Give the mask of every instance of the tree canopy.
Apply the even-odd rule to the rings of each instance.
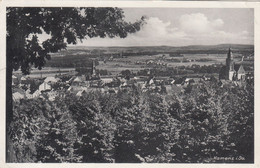
[[[59,94],[64,96],[58,96],[53,100],[49,100],[47,93],[42,94],[47,98],[22,99],[13,103],[14,119],[9,129],[13,143],[14,155],[9,162],[41,162],[48,163],[71,162],[96,163],[138,163],[142,162],[153,163],[254,163],[254,85],[247,85],[240,87],[226,85],[220,86],[216,83],[211,81],[201,81],[192,85],[189,92],[183,91],[178,93],[173,90],[163,94],[149,90],[145,92],[141,92],[141,86],[119,89],[118,93],[104,94],[100,91],[88,91],[80,96],[60,90]]]
[[[82,40],[87,38],[100,37],[102,38],[107,37],[111,38],[117,36],[124,38],[126,37],[128,33],[133,33],[139,30],[144,22],[144,16],[134,23],[126,22],[123,10],[119,8],[61,8],[63,7],[55,8],[46,8],[24,7],[16,8],[12,7],[7,9],[7,65],[11,67],[10,69],[15,70],[21,69],[24,74],[30,73],[31,66],[41,69],[50,57],[49,53],[53,53],[66,48],[67,44],[77,44],[78,40]],[[38,38],[39,33],[49,35],[49,38],[44,41],[40,42]]]

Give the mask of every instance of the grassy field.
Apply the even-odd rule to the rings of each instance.
[[[229,47],[232,47],[235,62],[241,62],[242,56],[254,55],[254,45],[236,45],[222,44],[224,45],[208,46],[194,46],[174,47],[170,46],[130,47],[76,47],[68,47],[68,50],[63,50],[57,53],[51,54],[52,59],[47,61],[46,67],[41,71],[33,69],[29,76],[33,78],[42,76],[44,77],[67,73],[76,69],[74,68],[80,65],[76,64],[83,64],[81,66],[92,66],[92,60],[98,60],[99,64],[96,68],[99,69],[106,70],[114,75],[119,74],[123,70],[129,70],[133,72],[136,72],[143,69],[148,69],[156,66],[160,68],[166,67],[161,65],[157,66],[156,64],[167,64],[167,67],[190,66],[195,64],[199,66],[217,64],[225,64],[228,50]],[[254,59],[252,56],[252,60],[243,62],[246,64],[253,67]],[[149,65],[145,64],[149,61],[154,63]],[[18,70],[16,73],[21,74]]]
[[[49,67],[45,67],[41,70],[35,69],[35,68],[31,70],[31,73],[26,77],[35,78],[41,78],[53,76],[57,75],[70,73],[75,71],[75,68],[61,68]],[[18,71],[13,72],[14,75],[22,75],[22,73],[20,70]]]
[[[225,64],[227,55],[225,54],[184,54],[183,57],[179,57],[173,58],[179,60],[179,62],[169,60],[174,57],[169,57],[169,54],[158,54],[151,56],[147,55],[139,56],[129,56],[126,58],[116,58],[112,60],[114,61],[106,61],[106,63],[102,62],[104,61],[99,61],[99,66],[98,64],[97,69],[105,69],[112,73],[113,74],[117,74],[124,70],[128,69],[129,70],[135,72],[139,70],[144,69],[151,68],[151,66],[146,65],[145,62],[150,61],[158,62],[162,63],[166,63],[168,67],[186,66],[190,66],[194,64],[202,66],[204,65],[221,64]],[[241,60],[242,55],[237,53],[234,57],[234,61],[237,62]],[[183,59],[192,60],[194,60],[190,62],[190,61],[185,62],[181,62]],[[208,61],[199,61],[199,59],[208,59]],[[137,64],[137,62],[142,62],[142,64]],[[164,59],[161,59],[163,55],[164,55]]]

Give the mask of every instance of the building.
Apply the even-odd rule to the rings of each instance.
[[[237,79],[240,80],[245,80],[246,73],[242,65],[240,66],[239,67],[237,71]],[[236,68],[235,67],[235,69],[236,69]]]
[[[14,75],[12,75],[12,85],[18,85],[19,83],[19,82],[18,78]]]
[[[18,92],[16,92],[12,94],[13,101],[20,101],[18,100],[23,99],[26,97],[24,95]]]
[[[56,83],[61,80],[59,78],[51,77],[53,76],[49,77],[46,77],[44,81],[46,83]]]
[[[96,70],[95,61],[93,59],[92,64],[92,76],[96,76]]]
[[[50,91],[51,89],[51,85],[47,84],[49,83],[44,82],[40,85],[39,86],[39,91]]]
[[[233,57],[233,54],[230,47],[227,54],[226,63],[226,65],[221,68],[219,75],[219,79],[221,79],[233,81],[238,80],[245,80],[245,77],[246,73],[244,69],[242,64],[235,64]]]

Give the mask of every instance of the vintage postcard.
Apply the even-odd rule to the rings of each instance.
[[[104,167],[131,166],[194,167],[259,167],[259,124],[257,97],[258,68],[259,40],[260,4],[256,2],[145,2],[130,1],[78,2],[66,1],[31,1],[25,2],[12,1],[1,3],[1,57],[1,138],[0,167],[70,167],[81,166]],[[148,165],[143,163],[153,163]]]

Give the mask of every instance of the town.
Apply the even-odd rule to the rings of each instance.
[[[226,62],[219,64],[214,64],[206,66],[201,66],[194,63],[188,66],[169,67],[168,62],[172,63],[172,59],[178,62],[186,62],[188,63],[196,61],[187,58],[175,59],[183,56],[179,54],[176,54],[169,59],[170,55],[161,54],[153,59],[149,55],[148,59],[142,59],[142,61],[135,61],[133,64],[142,65],[142,68],[135,72],[132,70],[120,68],[122,72],[112,73],[108,73],[108,70],[98,69],[96,67],[103,67],[110,62],[122,62],[122,60],[126,59],[125,64],[129,64],[127,57],[120,54],[116,57],[110,56],[106,58],[99,56],[98,58],[90,59],[87,66],[82,65],[77,68],[65,68],[63,71],[59,70],[38,71],[38,75],[30,77],[22,75],[18,73],[14,73],[12,77],[13,95],[14,101],[18,101],[21,99],[30,99],[39,97],[51,100],[55,100],[55,97],[59,96],[60,91],[68,92],[76,95],[77,96],[97,91],[107,94],[111,94],[116,93],[120,90],[126,91],[130,88],[135,87],[140,88],[142,92],[151,91],[163,94],[171,91],[178,92],[184,92],[187,87],[196,83],[197,85],[201,81],[207,81],[216,82],[221,86],[227,84],[232,84],[235,86],[243,86],[245,83],[252,84],[254,73],[252,63],[248,66],[248,64],[244,63],[246,59],[253,63],[253,55],[246,56],[242,55],[239,61],[235,62],[233,57],[232,49],[226,49]],[[242,66],[247,66],[247,72]],[[199,59],[205,61],[206,59]],[[213,70],[212,74],[209,72]]]

